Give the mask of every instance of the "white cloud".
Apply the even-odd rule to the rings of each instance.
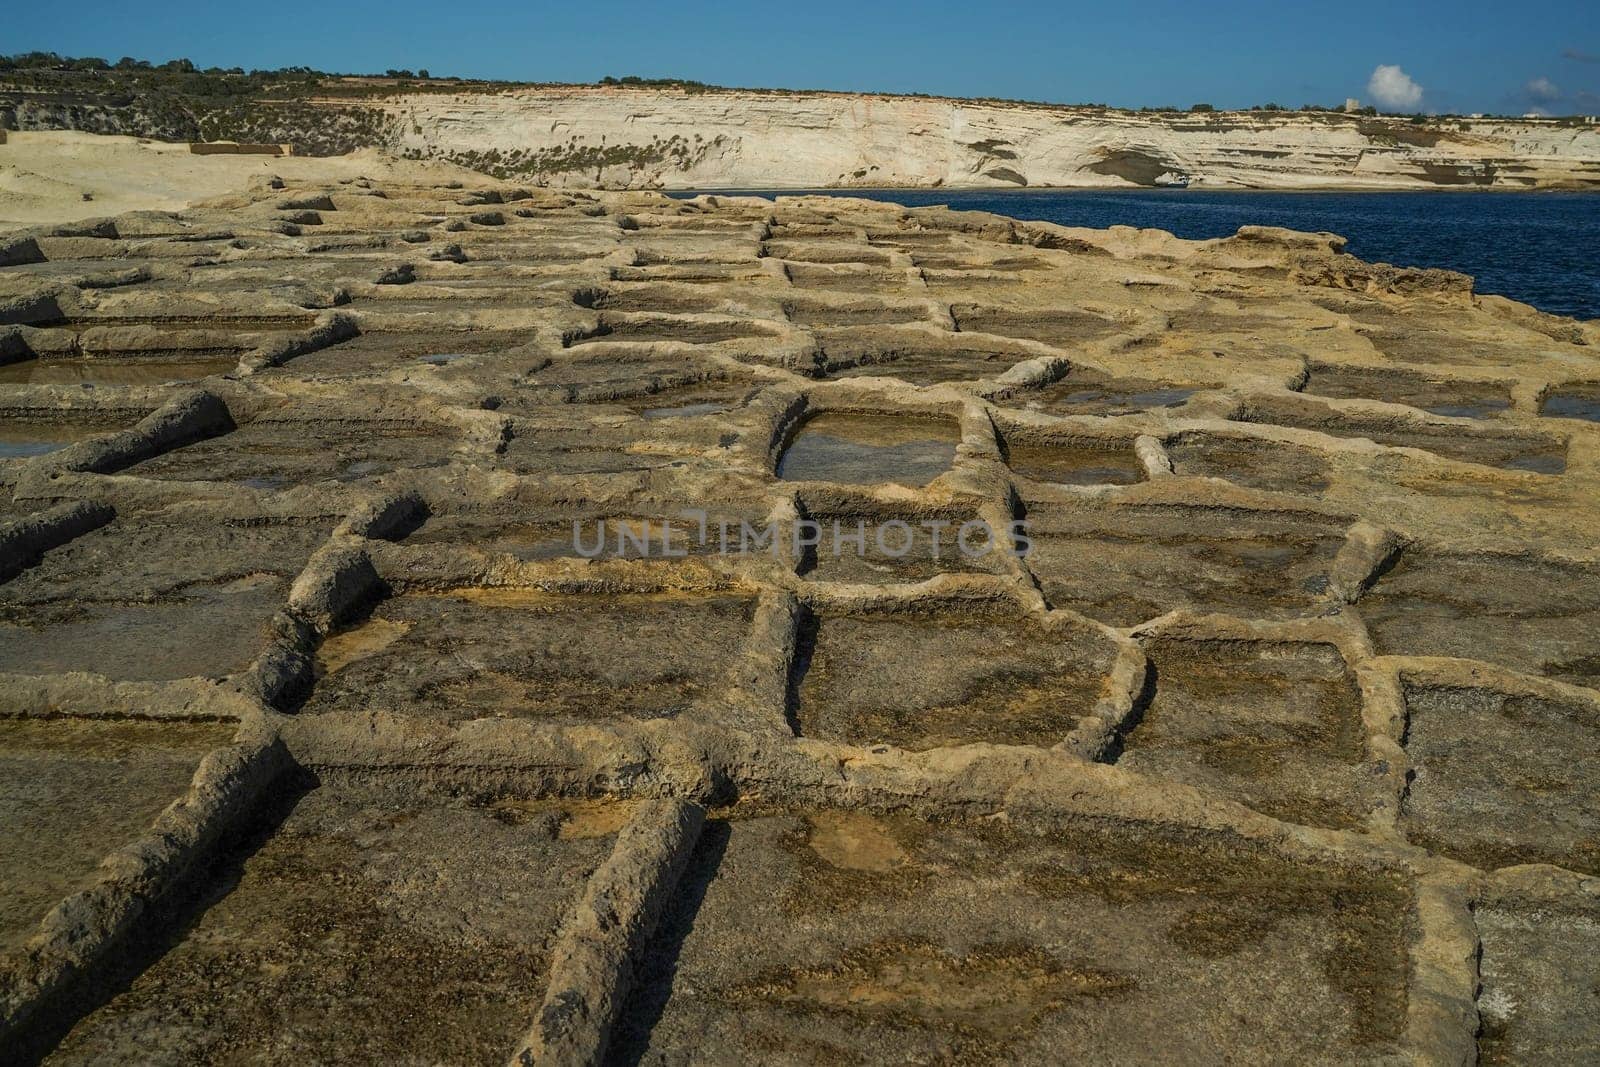
[[[1369,93],[1380,106],[1392,110],[1413,110],[1420,104],[1424,89],[1414,81],[1397,65],[1378,65],[1370,77],[1367,88]]]
[[[1558,99],[1563,95],[1560,88],[1546,77],[1541,76],[1531,80],[1525,85],[1524,90],[1529,97],[1536,100],[1551,101]]]

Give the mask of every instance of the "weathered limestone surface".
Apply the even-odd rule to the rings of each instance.
[[[1600,852],[1600,425],[1600,328],[1473,295],[1468,277],[1356,262],[1336,237],[1257,229],[1199,244],[1149,230],[1086,231],[860,201],[583,192],[357,180],[320,185],[273,180],[177,214],[148,212],[5,235],[0,294],[0,793],[12,806],[0,834],[0,1045],[8,1062],[1063,1062],[1586,1062],[1600,1045],[1592,995]]]
[[[1149,186],[1173,174],[1210,187],[1288,188],[1591,187],[1600,184],[1600,127],[1525,120],[1437,120],[1427,124],[1331,113],[1233,112],[1206,114],[1147,114],[1100,108],[833,93],[531,87],[492,93],[419,93],[377,100],[386,120],[386,147],[509,175],[578,187],[750,188],[1087,186]]]
[[[0,92],[0,109],[21,132],[8,147],[19,195],[48,194],[33,161],[40,131],[78,131],[164,140],[187,157],[199,127],[228,130],[243,139],[292,141],[293,156],[269,164],[285,173],[304,172],[306,156],[335,157],[375,149],[413,160],[446,160],[496,177],[571,188],[870,188],[1151,187],[1182,176],[1195,186],[1216,188],[1495,189],[1593,188],[1600,185],[1600,127],[1582,119],[1368,116],[1325,111],[1135,112],[1096,106],[834,92],[583,85],[433,85],[421,92],[391,82],[342,79],[298,98],[246,99],[139,97],[111,106],[90,77],[75,104],[54,103],[47,94]],[[207,155],[189,170],[199,184],[224,169],[236,176],[268,162],[252,156]],[[76,179],[114,203],[119,183],[91,171]],[[150,155],[129,145],[120,162],[143,173]],[[0,247],[0,260],[19,254]]]

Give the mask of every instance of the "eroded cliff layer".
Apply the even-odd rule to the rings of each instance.
[[[293,144],[300,153],[329,156],[374,146],[418,158],[449,159],[495,176],[569,187],[645,188],[1010,187],[1119,187],[1182,181],[1213,188],[1600,188],[1600,127],[1585,119],[1391,119],[1331,112],[1152,112],[920,97],[661,87],[518,86],[328,78],[229,98],[153,92],[41,91],[20,84],[0,84],[0,125],[27,130],[67,129],[174,140],[230,140]]]
[[[906,97],[589,88],[515,90],[499,94],[414,94],[383,101],[398,150],[447,158],[505,177],[524,176],[570,187],[736,188],[1090,186],[1148,186],[1175,179],[1216,187],[1297,188],[1328,187],[1398,188],[1465,187],[1512,189],[1600,186],[1600,126],[1531,120],[1441,120],[1422,123],[1325,112],[1155,113]]]

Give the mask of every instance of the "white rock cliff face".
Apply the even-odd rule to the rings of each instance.
[[[1408,120],[1293,112],[1131,113],[1100,109],[846,94],[569,87],[452,94],[409,94],[382,101],[398,149],[417,156],[449,158],[497,174],[575,187],[752,188],[866,187],[1149,186],[1182,176],[1195,186],[1267,188],[1600,188],[1600,126],[1548,120],[1440,120],[1417,126]]]

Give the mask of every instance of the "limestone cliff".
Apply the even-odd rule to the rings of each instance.
[[[1181,179],[1203,187],[1392,189],[1452,187],[1507,189],[1600,188],[1600,126],[1586,119],[1405,119],[1322,112],[1153,112],[922,97],[668,87],[518,86],[325,78],[264,93],[217,97],[149,92],[136,83],[126,93],[48,92],[0,83],[0,125],[27,130],[69,129],[172,140],[222,139],[292,143],[304,154],[331,155],[374,146],[420,159],[447,159],[499,177],[562,186],[629,188],[806,188],[845,187],[1148,186]]]
[[[378,103],[393,117],[394,147],[418,156],[449,158],[492,173],[570,186],[704,188],[1079,186],[1154,185],[1168,175],[1186,176],[1192,185],[1257,188],[1600,187],[1600,125],[1546,120],[1438,120],[1425,123],[1321,112],[1134,113],[1105,109],[829,93],[693,92],[670,89],[566,87],[483,93],[401,95]]]

